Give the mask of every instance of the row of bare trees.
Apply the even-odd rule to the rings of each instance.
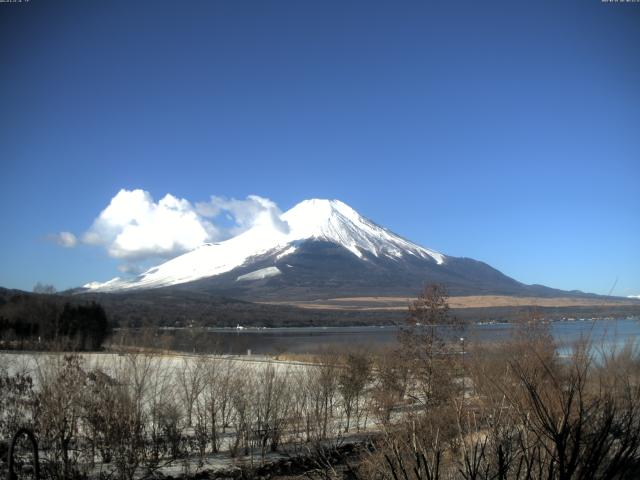
[[[398,351],[374,357],[357,352],[318,366],[286,366],[269,363],[259,365],[211,357],[191,358],[170,358],[146,354],[112,356],[99,367],[80,356],[39,356],[33,377],[21,371],[1,375],[2,403],[0,426],[4,437],[26,423],[38,434],[46,471],[53,478],[70,478],[96,474],[131,480],[172,462],[204,462],[209,455],[221,452],[227,457],[248,456],[260,462],[271,451],[301,452],[360,429],[372,435],[375,448],[357,468],[362,478],[397,479],[540,479],[636,478],[640,471],[640,355],[632,348],[596,357],[586,347],[577,348],[570,358],[559,359],[547,339],[540,337],[499,345],[472,347],[466,367],[450,355],[433,356],[438,369],[449,368],[448,382],[423,385],[423,370],[409,368]]]
[[[47,472],[54,478],[71,478],[102,474],[128,480],[176,461],[191,464],[205,461],[208,455],[224,452],[230,457],[247,456],[261,462],[269,452],[285,447],[288,451],[299,451],[311,443],[338,438],[346,431],[363,429],[367,422],[367,403],[372,382],[370,358],[357,353],[312,365],[296,365],[267,362],[248,362],[211,356],[189,357],[130,352],[118,355],[37,355],[21,368],[5,365],[0,370],[0,394],[2,410],[0,414],[0,432],[5,439],[23,425],[36,431]]]
[[[462,479],[467,480],[513,480],[632,479],[640,478],[640,350],[631,343],[622,348],[598,347],[588,337],[576,343],[567,356],[560,357],[548,325],[533,311],[514,328],[511,340],[497,344],[472,344],[466,355],[455,355],[433,328],[435,324],[456,324],[449,316],[445,292],[436,286],[428,288],[412,306],[403,344],[405,354],[409,355],[411,388],[405,395],[424,406],[407,412],[395,421],[385,424],[385,433],[376,443],[376,450],[360,465],[361,478],[404,480]]]

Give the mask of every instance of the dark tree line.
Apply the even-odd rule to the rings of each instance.
[[[94,302],[84,305],[78,305],[74,306],[66,303],[60,316],[58,327],[58,334],[64,337],[71,338],[77,338],[81,346],[86,349],[94,350],[98,350],[111,331],[104,307]]]
[[[0,306],[0,339],[3,343],[4,348],[45,348],[49,347],[76,350],[98,350],[111,332],[111,326],[104,309],[100,304],[93,302],[82,304],[62,303],[57,297],[38,295],[25,295],[14,295]]]

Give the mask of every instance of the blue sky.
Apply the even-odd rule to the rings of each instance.
[[[596,0],[533,2],[362,2],[326,1],[48,2],[33,0],[25,4],[0,3],[0,202],[3,214],[0,241],[0,286],[30,290],[37,281],[52,283],[60,289],[117,276],[124,259],[114,258],[107,241],[85,244],[83,236],[120,190],[144,189],[156,203],[167,194],[194,204],[216,197],[244,199],[251,194],[270,199],[284,211],[305,198],[339,198],[371,219],[420,244],[448,254],[480,259],[523,282],[606,294],[618,278],[614,295],[640,294],[640,4],[608,4]],[[75,248],[63,248],[51,239],[64,230],[79,239]]]

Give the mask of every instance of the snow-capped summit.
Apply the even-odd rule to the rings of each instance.
[[[445,260],[443,255],[434,251],[423,248],[398,236],[363,217],[349,206],[338,200],[311,199],[303,201],[282,215],[282,219],[289,225],[290,231],[289,237],[291,241],[307,239],[326,240],[342,246],[358,257],[362,257],[364,252],[369,252],[375,256],[384,255],[398,257],[408,254],[419,256],[431,256],[439,265]]]
[[[222,242],[206,244],[151,269],[132,279],[113,279],[105,283],[91,282],[83,287],[93,291],[113,291],[152,288],[180,284],[223,274],[242,267],[249,267],[254,259],[272,256],[272,263],[276,263],[295,253],[307,242],[326,242],[344,249],[361,260],[383,257],[393,259],[408,257],[425,260],[438,265],[445,263],[445,256],[437,252],[417,245],[395,234],[360,215],[353,208],[338,200],[312,199],[301,202],[277,218],[260,219],[254,227],[237,236]],[[268,278],[278,274],[279,269],[272,265],[269,270],[253,275],[249,272],[236,276],[243,281]]]

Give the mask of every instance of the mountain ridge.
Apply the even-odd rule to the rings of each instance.
[[[155,267],[130,280],[115,278],[103,283],[93,281],[83,286],[89,290],[106,292],[133,289],[155,288],[186,283],[222,274],[242,266],[251,259],[269,254],[279,260],[296,252],[301,244],[308,241],[327,241],[341,246],[358,258],[363,259],[369,254],[374,256],[399,257],[409,255],[432,260],[438,264],[444,263],[446,257],[438,252],[422,247],[395,234],[360,215],[353,209],[339,200],[312,199],[301,202],[277,218],[270,212],[264,212],[257,218],[253,227],[237,236],[222,242],[208,243]]]
[[[577,296],[592,295],[576,291],[568,292],[540,285],[526,285],[504,274],[486,263],[466,257],[452,257],[414,243],[373,222],[339,200],[312,199],[301,202],[279,216],[268,210],[259,215],[252,228],[228,240],[206,244],[152,268],[132,279],[113,279],[103,283],[90,282],[79,291],[102,293],[157,289],[167,287],[213,293],[253,301],[290,299],[299,300],[345,296],[414,295],[425,283],[440,283],[445,285],[452,295],[472,295]]]

